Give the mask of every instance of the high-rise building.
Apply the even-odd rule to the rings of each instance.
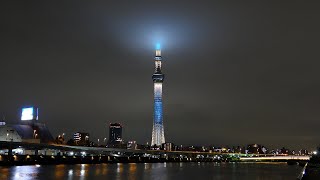
[[[89,145],[90,144],[89,137],[89,133],[80,132],[76,132],[76,134],[75,132],[73,137],[75,138],[73,138],[76,145],[85,146]]]
[[[122,127],[120,123],[110,123],[109,130],[109,144],[118,144],[122,142]]]
[[[155,145],[159,146],[164,143],[165,143],[164,129],[163,122],[163,115],[162,94],[162,85],[164,78],[164,74],[162,74],[161,69],[162,61],[160,45],[157,45],[156,50],[156,54],[154,58],[155,62],[155,71],[152,77],[154,85],[154,107],[153,124],[152,137],[151,146]]]

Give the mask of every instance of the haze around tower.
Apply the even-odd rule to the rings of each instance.
[[[123,126],[123,138],[143,143],[150,142],[153,107],[153,90],[150,76],[154,69],[154,47],[157,42],[161,42],[165,64],[165,72],[168,77],[163,87],[166,140],[180,144],[211,144],[218,145],[259,143],[271,148],[282,146],[295,149],[304,148],[313,149],[319,138],[320,114],[319,52],[320,26],[318,22],[320,17],[319,2],[285,1],[220,1],[184,1],[183,3],[175,1],[125,1],[113,2],[89,1],[67,1],[62,4],[48,1],[30,2],[3,1],[0,7],[1,32],[0,75],[0,113],[5,115],[7,121],[12,122],[17,121],[19,109],[23,106],[34,105],[40,108],[39,120],[46,123],[54,135],[64,132],[69,139],[73,132],[84,131],[90,132],[93,139],[104,138],[106,134],[106,124],[119,121]]]

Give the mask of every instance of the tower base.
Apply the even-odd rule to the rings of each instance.
[[[163,144],[164,143],[165,143],[164,129],[162,125],[158,124],[154,124],[153,127],[152,136],[152,140],[151,144],[152,146],[155,145],[159,146]]]

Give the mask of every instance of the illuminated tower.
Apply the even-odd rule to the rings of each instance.
[[[151,145],[156,145],[158,146],[165,142],[164,132],[163,119],[163,115],[162,94],[162,85],[164,78],[164,74],[162,74],[161,69],[162,60],[161,53],[160,45],[158,44],[156,48],[156,54],[154,59],[155,61],[155,71],[152,77],[154,85],[154,110],[153,121],[152,140]]]

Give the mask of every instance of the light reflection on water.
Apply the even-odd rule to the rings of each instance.
[[[129,174],[128,179],[131,180],[137,180],[136,173],[137,168],[137,164],[135,163],[130,163],[129,166]]]
[[[63,165],[56,165],[55,168],[55,177],[60,179],[61,178],[65,176],[65,170],[64,172],[65,166],[66,165],[61,164]]]
[[[37,179],[39,172],[39,167],[35,166],[14,166],[16,167],[11,167],[13,168],[12,171],[10,178],[10,179],[17,180],[22,180],[20,179],[28,180]]]
[[[5,179],[20,180],[43,179],[47,180],[54,179],[79,179],[83,180],[88,179],[95,179],[99,180],[106,179],[127,179],[131,180],[150,179],[157,179],[161,180],[174,179],[284,179],[296,179],[302,168],[298,166],[290,166],[285,163],[203,163],[132,163],[124,164],[120,163],[114,164],[94,164],[90,165],[86,164],[70,165],[45,165],[2,167],[0,167],[0,180]]]
[[[69,169],[68,172],[68,179],[70,179],[71,180],[73,176],[73,169]]]

